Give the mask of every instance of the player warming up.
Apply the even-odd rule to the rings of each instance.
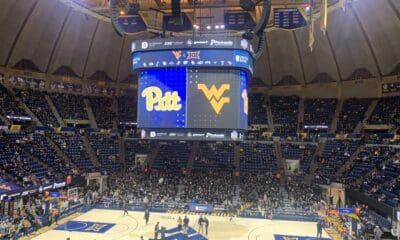
[[[205,235],[207,236],[208,235],[208,231],[209,221],[205,216],[203,219],[203,220],[205,227]]]
[[[146,225],[148,224],[149,220],[149,215],[150,215],[148,207],[147,209],[146,207],[144,217]]]
[[[159,229],[160,231],[159,222],[157,222],[156,226],[155,224],[154,233],[154,239],[157,240],[158,239]]]
[[[318,221],[317,226],[317,239],[321,239],[322,237],[322,222],[320,221]]]
[[[203,225],[204,223],[203,218],[201,215],[200,218],[198,220],[199,229],[199,233],[203,233]]]
[[[177,219],[178,227],[179,231],[183,230],[182,229],[182,226],[183,222],[181,217],[179,215],[178,221]]]
[[[126,200],[124,200],[123,203],[123,209],[124,211],[123,216],[128,215],[129,215],[128,212],[127,207],[128,209],[128,205]]]

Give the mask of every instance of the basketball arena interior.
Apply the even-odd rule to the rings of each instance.
[[[400,0],[0,0],[0,239],[69,240],[304,240],[341,240],[400,239]]]

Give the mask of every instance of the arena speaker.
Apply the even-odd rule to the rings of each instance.
[[[254,11],[256,6],[256,3],[251,0],[240,0],[240,6],[243,10],[248,11]]]
[[[127,6],[127,11],[128,15],[138,15],[139,11],[140,11],[140,7],[139,3],[129,3]]]
[[[119,36],[123,36],[125,32],[121,26],[119,25],[118,20],[119,12],[118,1],[116,0],[110,0],[109,4],[110,4],[109,12],[110,14],[111,22],[116,32]]]
[[[171,3],[172,15],[174,22],[175,25],[181,25],[183,24],[183,20],[181,12],[181,0],[172,0]]]

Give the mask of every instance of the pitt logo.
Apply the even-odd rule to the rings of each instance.
[[[188,51],[187,54],[187,60],[196,59],[200,59],[200,51]]]
[[[248,115],[248,96],[247,91],[245,88],[242,92],[241,96],[243,99],[243,108],[244,108],[243,110],[246,115]]]
[[[230,90],[230,84],[226,84],[226,83],[222,84],[218,90],[214,84],[209,88],[204,84],[203,83],[199,83],[196,88],[202,91],[216,113],[216,114],[220,114],[221,110],[225,104],[231,103],[230,102],[230,97],[222,97],[225,91]]]
[[[176,60],[179,60],[182,56],[182,52],[180,51],[172,51],[173,55],[175,56]]]
[[[141,94],[142,97],[146,98],[146,110],[149,111],[178,111],[183,107],[180,103],[181,99],[179,96],[177,91],[170,92],[166,92],[164,96],[160,88],[156,87],[149,87],[145,89],[144,89]]]

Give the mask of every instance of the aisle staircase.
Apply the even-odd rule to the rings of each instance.
[[[65,162],[63,163],[68,163],[71,168],[77,171],[79,170],[79,169],[75,163],[71,161],[71,159],[66,155],[64,153],[50,137],[46,136],[46,139],[47,141],[50,145],[56,152],[57,156],[63,160]]]
[[[33,122],[36,122],[38,126],[43,126],[43,124],[37,117],[30,109],[26,104],[21,101],[19,103],[20,107],[22,107],[27,114],[31,117]]]
[[[193,167],[195,159],[198,154],[199,150],[199,145],[201,144],[197,141],[193,142],[190,153],[189,158],[187,164],[187,169],[190,171]]]
[[[354,128],[354,133],[360,133],[363,127],[363,126],[367,125],[367,122],[370,117],[372,114],[378,102],[379,101],[375,99],[374,101],[373,99],[369,106],[367,110],[364,115],[363,121],[358,123],[355,129]]]
[[[153,163],[155,159],[159,152],[160,148],[160,144],[157,144],[156,147],[153,152],[147,155],[147,159],[146,159],[148,167],[149,165],[150,167]]]
[[[306,184],[311,184],[314,179],[316,170],[317,170],[318,166],[317,160],[318,158],[322,153],[325,147],[326,143],[327,140],[324,138],[319,140],[318,146],[313,156],[310,166],[310,173],[307,175],[306,175],[304,179]]]
[[[234,166],[236,171],[240,171],[240,153],[241,155],[240,148],[240,144],[236,143],[234,145]]]
[[[337,103],[335,112],[334,117],[331,123],[329,133],[335,133],[337,129],[338,120],[341,112],[342,110],[344,100],[343,99],[339,99],[338,103]]]
[[[53,114],[56,118],[58,122],[61,127],[65,126],[65,124],[57,109],[54,104],[50,97],[46,94],[45,93],[45,98]]]
[[[93,110],[89,101],[86,97],[84,100],[84,102],[86,111],[88,115],[90,126],[92,128],[93,128],[97,129],[98,127],[93,111]]]
[[[288,175],[286,163],[285,159],[283,157],[280,141],[278,140],[274,140],[274,148],[275,154],[277,159],[278,169],[283,170],[280,172],[281,176],[281,182],[283,183],[285,180],[287,175]]]
[[[267,117],[269,129],[269,131],[274,132],[273,116],[272,113],[271,106],[271,102],[269,97],[267,97],[267,105],[266,103],[267,109]]]
[[[297,132],[301,132],[303,131],[302,127],[303,129],[304,117],[304,98],[300,98],[299,104],[299,108],[298,123]]]
[[[99,167],[100,165],[100,163],[97,157],[97,155],[93,148],[92,147],[89,141],[87,136],[85,135],[81,135],[81,138],[84,146],[86,150],[89,155],[89,157],[92,162],[94,166]]]
[[[117,114],[118,112],[118,103],[117,98],[114,98],[113,101],[113,109],[115,109],[116,117],[113,119],[112,124],[113,129],[117,129],[118,127],[118,119],[119,119]]]
[[[125,140],[124,138],[119,136],[118,139],[119,158],[119,161],[123,167],[123,169],[126,169],[126,163],[125,158],[126,160],[125,144]]]
[[[310,217],[314,218],[318,216],[314,213],[310,211],[300,208],[295,208],[293,204],[289,199],[289,195],[284,186],[281,186],[279,190],[280,190],[282,207],[281,206],[277,208],[273,209],[273,215],[276,216],[278,215],[283,216],[292,216],[296,218],[301,216],[306,217]]]
[[[358,154],[359,154],[363,147],[362,145],[358,145],[356,150],[353,153],[348,159],[340,168],[336,173],[335,175],[336,179],[340,179],[346,171],[347,170],[351,167],[355,159],[356,160],[358,158]]]

